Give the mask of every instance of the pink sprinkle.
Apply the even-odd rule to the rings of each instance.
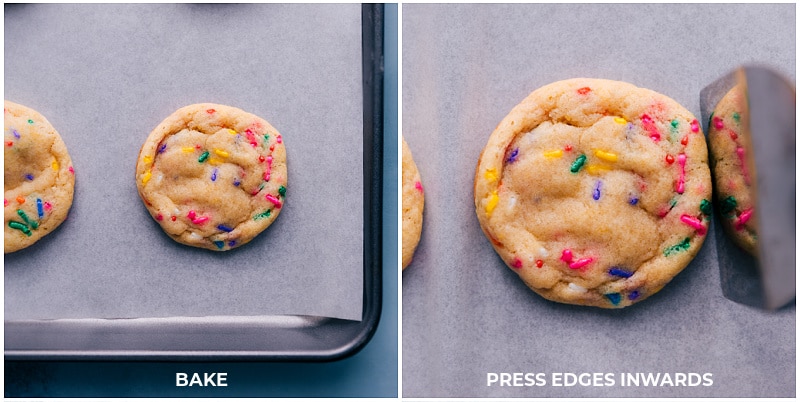
[[[512,261],[512,266],[517,269],[520,269],[522,266],[522,261],[517,257],[516,256],[513,262]]]
[[[196,217],[196,212],[194,210],[190,210],[187,214],[187,216],[190,220],[194,220]]]
[[[4,198],[4,206],[7,206],[8,204],[8,200]]]
[[[697,120],[695,118],[690,124],[691,131],[694,133],[698,133],[699,131],[699,124]]]
[[[724,124],[721,118],[717,117],[714,117],[713,120],[714,127],[719,130],[723,128],[724,128]]]
[[[73,166],[69,166],[68,171],[72,174],[74,174],[74,170]]]
[[[744,229],[744,225],[748,222],[752,215],[752,208],[751,208],[742,212],[739,216],[737,221],[735,225],[736,230],[740,230]]]
[[[276,142],[278,143],[282,143],[282,139],[281,135],[277,135],[276,138]]]
[[[678,155],[677,159],[680,166],[680,172],[678,180],[676,184],[676,192],[683,195],[685,187],[685,173],[686,155],[682,153]]]
[[[573,255],[570,249],[564,249],[562,252],[561,260],[568,264],[572,262],[573,258]]]
[[[213,109],[208,109],[205,111],[209,114],[211,114],[215,113],[215,109],[211,108]]]
[[[706,228],[699,219],[685,214],[680,217],[680,219],[682,222],[696,229],[697,233],[702,236],[706,233]]]
[[[661,140],[661,135],[656,126],[651,119],[647,114],[643,114],[641,118],[643,126],[649,133],[650,137],[653,141],[658,142]]]
[[[270,194],[267,194],[265,198],[266,198],[266,200],[271,202],[277,208],[281,208],[282,204],[276,197]]]
[[[741,147],[737,147],[736,152],[739,158],[743,176],[746,184],[750,186],[750,180],[746,164],[745,163],[744,156],[745,152],[743,148]]]
[[[162,221],[163,219],[163,215],[160,213],[158,213],[156,217],[156,218],[158,221]]]
[[[421,182],[417,181],[416,183],[415,181],[415,187],[420,193],[424,192],[423,185],[422,187]]]
[[[44,208],[46,211],[50,211],[52,208],[52,204],[48,202],[45,202],[44,204]]]
[[[206,216],[203,216],[199,217],[192,219],[192,223],[199,225],[209,220],[210,218]]]
[[[589,258],[583,258],[569,264],[569,268],[572,269],[579,269],[584,267],[594,261],[592,257],[587,257]]]

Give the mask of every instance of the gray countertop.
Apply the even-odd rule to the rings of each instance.
[[[492,130],[509,111],[534,89],[554,81],[581,76],[625,81],[666,94],[700,117],[699,92],[703,87],[742,63],[763,62],[795,80],[795,5],[572,4],[440,5],[404,4],[403,9],[403,134],[412,150],[427,192],[421,245],[402,277],[403,397],[794,397],[796,381],[796,316],[794,303],[776,312],[764,312],[723,298],[713,230],[694,261],[657,295],[624,310],[606,310],[551,303],[532,292],[505,266],[481,231],[474,212],[472,182],[476,161]],[[622,373],[709,374],[713,384],[693,386],[622,386]],[[553,373],[612,373],[614,386],[553,385]],[[544,373],[544,385],[524,386],[487,385],[488,373]]]

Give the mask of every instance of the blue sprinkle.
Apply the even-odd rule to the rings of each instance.
[[[12,129],[14,137],[18,139],[20,138],[20,134],[16,131],[18,130]]]
[[[507,160],[508,163],[512,163],[515,162],[518,156],[519,152],[519,148],[515,148],[511,153],[508,159]]]
[[[163,144],[159,147],[158,152],[158,153],[162,153],[164,152],[166,148],[166,144]]]
[[[640,295],[638,290],[633,290],[635,291],[630,292],[628,296],[629,300],[634,300],[638,298],[639,296]]]
[[[234,247],[236,245],[236,241],[234,240],[232,240],[228,242],[228,246],[230,247]]]
[[[235,178],[233,184],[238,187],[240,184],[241,183],[238,178]]]
[[[222,224],[221,224],[217,226],[218,229],[225,232],[231,232],[233,229]]]
[[[218,168],[217,170],[216,168],[212,171],[211,180],[211,181],[215,181],[217,177]]]
[[[619,268],[617,267],[612,267],[608,272],[610,275],[617,276],[624,278],[628,278],[632,276],[633,274],[634,273]]]
[[[32,181],[34,178],[35,177],[31,174],[26,174],[25,177],[27,180]]]
[[[608,294],[603,295],[614,305],[618,305],[620,302],[622,298],[620,293],[612,293]]]
[[[640,199],[634,196],[629,199],[629,204],[634,206],[638,204],[639,200]]]
[[[217,240],[212,242],[220,249],[224,248],[225,244],[224,241]]]
[[[44,216],[43,204],[41,199],[37,198],[36,202],[37,206],[37,209],[38,217],[41,218]]]
[[[601,196],[601,188],[602,182],[599,180],[597,181],[592,194],[594,200],[599,200]]]

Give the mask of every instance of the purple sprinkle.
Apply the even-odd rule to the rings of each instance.
[[[12,129],[14,137],[18,139],[20,138],[20,134],[16,131],[18,130]]]
[[[508,159],[507,160],[508,163],[512,163],[516,161],[519,153],[519,148],[515,148],[511,153]]]
[[[211,180],[214,181],[215,181],[217,177],[218,168],[217,170],[216,168],[212,171]]]
[[[233,184],[238,187],[240,184],[241,183],[239,179],[237,178],[235,178]]]
[[[231,232],[233,229],[222,224],[221,224],[217,226],[218,229],[225,232]]]
[[[236,241],[234,240],[232,240],[228,242],[228,246],[230,247],[234,247],[236,245]]]
[[[628,278],[632,276],[633,274],[634,273],[619,268],[617,267],[612,267],[608,272],[610,275],[617,276],[624,278]]]
[[[629,204],[634,206],[638,204],[639,200],[636,196],[634,196],[629,199]]]
[[[634,300],[638,298],[639,296],[639,291],[637,290],[633,290],[635,291],[630,292],[628,296],[629,300]]]
[[[163,153],[165,150],[167,145],[165,144],[163,144],[159,147],[158,152],[159,153]]]
[[[35,177],[31,174],[26,174],[25,177],[27,180],[32,181],[34,178]]]
[[[602,182],[599,180],[597,181],[592,194],[594,200],[599,200],[601,196],[601,188]]]

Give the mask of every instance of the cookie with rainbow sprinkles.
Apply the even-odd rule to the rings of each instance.
[[[218,251],[229,250],[247,243],[273,223],[285,205],[287,180],[286,150],[281,134],[264,119],[233,107],[207,103],[183,107],[168,117],[151,132],[141,149],[136,168],[136,184],[141,198],[153,218],[172,239],[183,244]]]
[[[753,175],[748,169],[744,159],[747,149],[742,112],[747,104],[742,88],[738,86],[732,89],[722,98],[709,118],[709,132],[708,136],[711,152],[711,165],[713,166],[715,191],[721,214],[723,226],[734,242],[752,255],[756,255],[757,243],[757,228],[754,213],[754,201],[752,195]]]
[[[479,158],[474,179],[474,198],[477,217],[484,233],[502,259],[533,291],[550,300],[564,303],[611,308],[625,307],[645,299],[660,290],[692,260],[705,240],[710,222],[712,192],[706,144],[700,124],[690,112],[667,96],[626,83],[599,79],[578,78],[553,83],[535,90],[505,117],[491,135]]]
[[[402,269],[404,270],[411,262],[421,236],[424,205],[424,189],[422,185],[419,172],[410,149],[404,138],[402,140]]]
[[[44,116],[32,109],[9,101],[4,101],[4,252],[9,253],[28,247],[56,229],[66,219],[73,200],[75,177],[71,159],[60,135]]]

